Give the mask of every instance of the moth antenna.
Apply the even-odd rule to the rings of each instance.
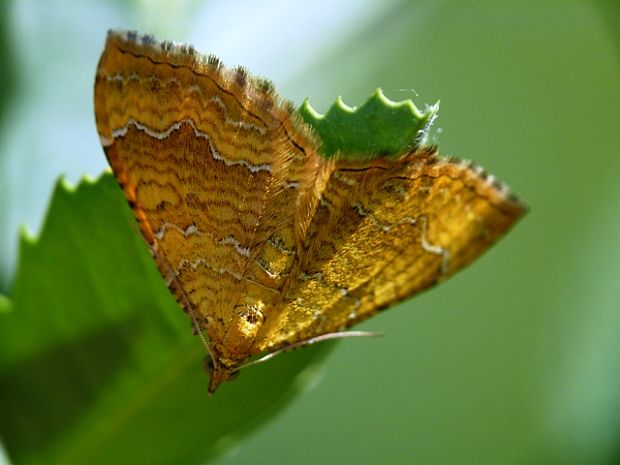
[[[250,366],[259,364],[267,361],[284,352],[316,343],[328,340],[355,337],[380,337],[384,334],[380,332],[360,331],[340,331],[338,332],[334,332],[321,335],[294,343],[276,350],[257,359],[244,364],[239,367],[237,371]]]
[[[188,298],[183,289],[179,284],[176,278],[174,271],[166,259],[157,253],[156,246],[150,244],[149,248],[153,257],[166,268],[167,275],[170,276],[168,287],[173,283],[180,296],[183,303],[183,307],[186,309],[195,332],[199,337],[207,352],[211,358],[216,363],[214,355],[211,351],[202,329],[199,323],[198,318],[191,303]]]

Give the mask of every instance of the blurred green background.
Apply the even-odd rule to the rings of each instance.
[[[256,74],[272,78],[281,94],[299,104],[307,95],[316,109],[323,112],[339,94],[349,105],[359,104],[379,86],[394,100],[413,97],[418,106],[441,99],[437,140],[443,153],[473,159],[506,181],[532,210],[501,242],[472,266],[444,284],[365,323],[360,328],[385,331],[381,340],[341,341],[306,389],[288,408],[226,453],[219,463],[358,464],[394,463],[447,464],[620,464],[620,174],[620,9],[617,2],[539,1],[387,1],[309,2],[193,1],[79,2],[22,0],[0,3],[0,293],[10,294],[19,224],[38,231],[55,180],[63,173],[74,183],[84,174],[98,175],[107,166],[93,126],[92,91],[95,67],[109,27],[120,27],[155,33],[158,37],[191,42],[201,51],[215,53],[229,66],[243,64]]]

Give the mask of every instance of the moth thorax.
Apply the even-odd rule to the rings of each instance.
[[[236,307],[237,311],[231,321],[227,332],[224,338],[223,345],[230,354],[232,356],[238,355],[244,358],[247,357],[249,351],[264,321],[264,316],[263,312],[264,304],[261,302],[255,302],[241,304]]]

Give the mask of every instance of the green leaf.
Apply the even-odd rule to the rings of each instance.
[[[0,297],[0,434],[11,459],[17,464],[201,463],[277,412],[303,385],[313,366],[329,348],[325,345],[285,354],[268,363],[244,370],[236,381],[224,384],[212,398],[207,396],[208,379],[201,366],[205,352],[199,340],[191,334],[189,321],[165,286],[140,236],[124,197],[110,173],[95,181],[86,180],[73,190],[61,181],[56,187],[40,239],[34,239],[22,232],[18,268],[11,298]]]
[[[5,296],[0,294],[0,313],[10,312],[11,310],[11,302],[9,298]]]
[[[367,101],[358,108],[353,108],[346,105],[340,97],[336,101],[323,116],[313,110],[307,98],[298,110],[304,121],[314,129],[322,141],[321,152],[325,157],[358,158],[371,158],[377,156],[398,156],[425,143],[439,107],[439,102],[426,108],[422,113],[410,99],[399,102],[394,102],[385,97],[381,89],[377,89]]]

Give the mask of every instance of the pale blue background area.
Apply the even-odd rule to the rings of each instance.
[[[417,95],[416,104],[441,100],[439,141],[442,152],[473,159],[510,184],[532,209],[511,233],[477,263],[443,285],[365,323],[362,328],[386,331],[383,339],[343,341],[324,364],[321,376],[308,382],[308,390],[278,417],[229,451],[221,463],[358,464],[393,463],[447,464],[608,464],[620,462],[620,142],[620,48],[616,3],[566,1],[472,2],[406,2],[402,1],[294,2],[42,2],[12,1],[1,8],[7,16],[15,79],[0,134],[0,288],[8,293],[19,223],[37,231],[55,179],[62,173],[74,182],[86,173],[96,177],[107,165],[97,139],[92,112],[92,89],[95,69],[108,27],[127,27],[194,44],[199,50],[215,53],[229,65],[242,64],[274,81],[281,94],[299,104],[307,95],[320,112],[340,94],[351,105],[361,102],[379,85],[393,100]]]

